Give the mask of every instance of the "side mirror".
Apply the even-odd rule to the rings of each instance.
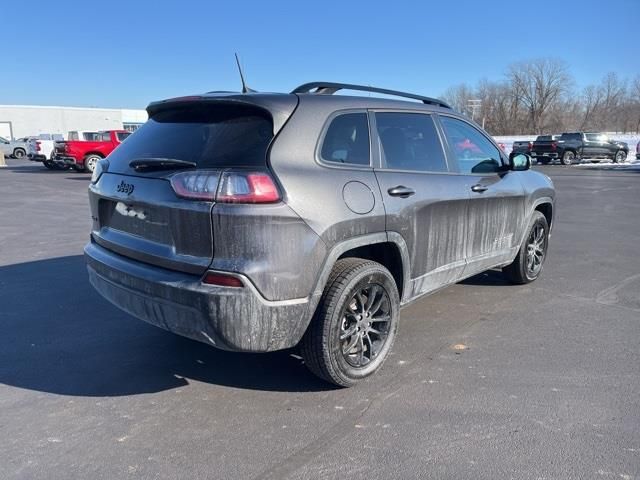
[[[509,161],[510,169],[514,171],[523,171],[531,169],[531,159],[528,155],[524,154],[517,154],[511,157],[510,157]]]

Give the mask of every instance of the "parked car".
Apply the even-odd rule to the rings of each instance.
[[[55,143],[60,140],[63,140],[63,136],[59,134],[42,133],[35,137],[30,137],[30,140],[27,144],[27,156],[29,160],[42,162],[47,168],[52,169],[56,168],[56,166],[53,162]]]
[[[93,172],[98,161],[106,157],[123,141],[132,133],[124,130],[110,130],[97,133],[96,140],[92,141],[76,140],[72,140],[56,143],[55,150],[54,162],[59,165],[71,167],[78,171],[84,171]]]
[[[547,163],[554,159],[560,160],[562,164],[567,165],[583,159],[589,160],[610,159],[616,163],[625,161],[629,151],[627,143],[608,139],[607,134],[595,133],[572,132],[574,133],[564,133],[557,139],[536,140],[532,147],[531,156],[542,163]]]
[[[424,295],[491,268],[500,267],[511,281],[520,285],[536,280],[542,271],[553,221],[555,192],[552,182],[543,174],[530,170],[530,159],[524,154],[509,159],[486,132],[439,100],[406,93],[355,85],[319,82],[302,85],[289,94],[206,94],[154,102],[148,106],[149,121],[107,157],[97,162],[88,191],[93,225],[85,253],[90,281],[105,298],[132,315],[167,330],[229,351],[266,352],[298,346],[310,370],[325,380],[348,387],[373,374],[389,355],[397,331],[400,307]],[[334,95],[341,89],[379,93],[418,100],[422,103],[362,96]],[[464,139],[477,147],[465,157]]]
[[[10,140],[0,137],[0,148],[6,157],[12,157],[18,159],[25,157],[27,150],[27,143],[20,139],[16,140]]]
[[[512,144],[512,150],[509,156],[514,156],[518,154],[530,154],[532,148],[533,142],[531,141],[514,141]]]

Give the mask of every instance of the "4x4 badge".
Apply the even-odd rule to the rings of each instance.
[[[129,195],[134,191],[134,185],[121,181],[121,182],[117,187],[117,192],[122,193]]]

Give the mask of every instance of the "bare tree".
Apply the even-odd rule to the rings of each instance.
[[[542,133],[544,126],[544,116],[551,106],[560,101],[569,90],[572,84],[572,80],[568,73],[566,64],[560,60],[546,59],[538,59],[533,61],[516,63],[510,66],[507,75],[515,97],[527,110],[529,126],[534,133]]]
[[[601,108],[603,97],[603,92],[601,88],[597,86],[591,85],[584,88],[582,96],[582,120],[579,127],[582,131],[593,128],[596,120],[596,114]]]
[[[634,131],[640,133],[640,75],[629,82],[614,73],[606,74],[599,84],[587,86],[577,95],[573,89],[573,81],[564,63],[558,60],[542,59],[514,64],[510,66],[503,81],[480,80],[474,87],[464,84],[450,87],[443,96],[455,109],[471,117],[470,100],[481,100],[481,106],[476,111],[475,119],[494,135],[557,133],[580,130],[629,132]]]
[[[465,84],[460,84],[448,88],[443,95],[443,99],[451,105],[453,109],[465,114],[471,116],[468,110],[468,101],[473,98],[474,98],[472,88]]]

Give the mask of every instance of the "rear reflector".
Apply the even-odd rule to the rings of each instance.
[[[221,273],[215,272],[207,272],[204,276],[202,282],[206,284],[227,287],[242,287],[244,286],[241,280],[237,277]]]

